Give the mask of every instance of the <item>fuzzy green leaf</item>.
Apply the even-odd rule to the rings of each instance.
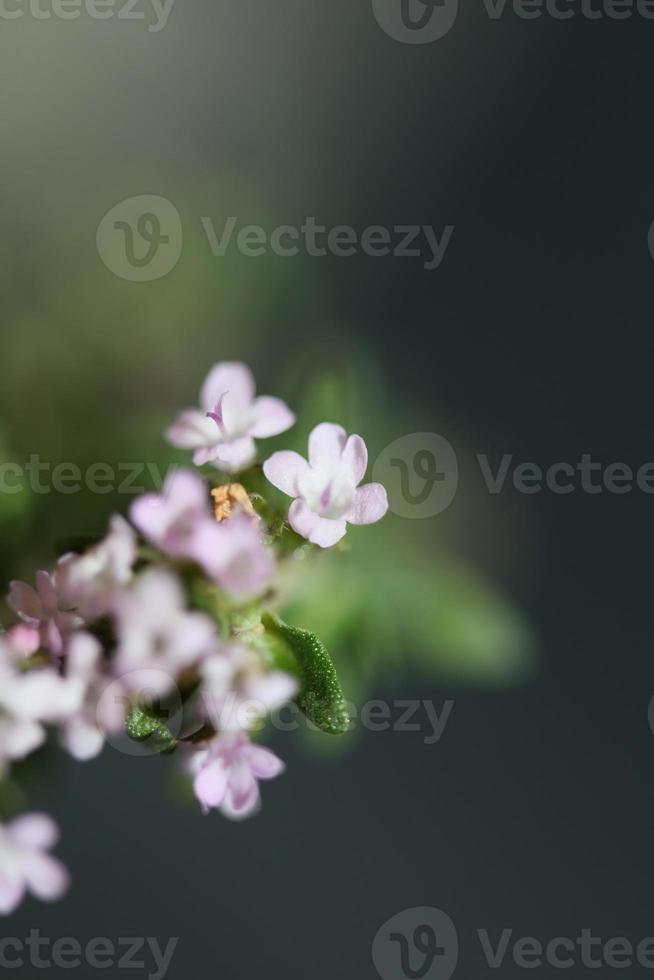
[[[267,632],[275,637],[282,639],[291,651],[297,665],[301,685],[297,703],[309,720],[325,733],[338,735],[346,733],[349,727],[349,717],[343,692],[332,660],[322,641],[312,632],[289,625],[270,613],[266,613],[262,620]]]

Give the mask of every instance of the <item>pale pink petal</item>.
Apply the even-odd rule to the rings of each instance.
[[[253,774],[259,779],[272,779],[283,773],[285,766],[283,762],[270,750],[264,747],[252,744],[244,750],[247,761]]]
[[[260,706],[263,713],[268,713],[289,702],[297,694],[298,685],[297,680],[289,674],[282,671],[272,671],[252,680],[247,686],[247,698]]]
[[[29,584],[19,581],[12,581],[10,584],[10,589],[8,601],[13,610],[26,622],[31,625],[40,622],[46,618],[44,610],[40,599],[36,591]]]
[[[69,874],[61,862],[49,855],[35,852],[24,858],[23,870],[26,881],[30,891],[39,899],[43,901],[54,901],[60,899],[68,889],[70,882]]]
[[[100,664],[102,652],[102,647],[98,640],[89,633],[79,632],[71,637],[66,651],[68,675],[73,674],[88,681],[93,679]]]
[[[281,451],[273,454],[263,465],[263,470],[266,477],[271,484],[289,496],[297,497],[299,493],[298,482],[300,478],[310,472],[309,465],[305,459],[297,453],[292,451]]]
[[[130,507],[130,517],[137,528],[154,543],[172,553],[179,553],[179,548],[183,549],[186,534],[185,527],[194,517],[210,516],[208,494],[204,483],[201,478],[189,470],[182,469],[174,472],[167,478],[161,494],[147,494],[140,497]],[[175,526],[178,522],[183,525],[177,534]]]
[[[294,425],[296,417],[281,399],[262,395],[255,400],[251,416],[250,435],[256,438],[264,438],[274,436],[286,431]]]
[[[309,437],[309,461],[312,467],[330,469],[336,466],[340,462],[346,442],[346,431],[339,425],[328,423],[321,423],[313,429]]]
[[[234,819],[241,819],[254,813],[258,809],[260,800],[258,784],[248,765],[241,762],[234,762],[230,768],[227,790],[221,808],[224,815]]]
[[[53,618],[47,623],[46,630],[46,644],[51,653],[58,657],[62,655],[64,646],[61,632],[57,623]]]
[[[37,591],[43,608],[48,615],[54,615],[58,608],[58,599],[56,589],[52,578],[48,572],[41,570],[36,572]]]
[[[129,516],[134,525],[143,535],[151,540],[159,540],[168,526],[169,520],[168,510],[164,498],[154,492],[138,497],[131,505],[129,509]]]
[[[222,803],[226,793],[228,774],[222,760],[215,760],[201,770],[195,778],[193,785],[195,795],[205,810],[213,807],[217,807]]]
[[[373,483],[356,489],[353,510],[346,516],[349,523],[362,525],[374,523],[382,518],[388,510],[388,502],[386,490],[381,484]]]
[[[239,412],[248,407],[253,400],[255,391],[254,379],[250,370],[246,365],[238,362],[223,362],[215,365],[207,377],[202,387],[201,394],[201,405],[205,411],[212,412],[223,394],[229,393],[229,403]]]
[[[40,721],[54,721],[63,720],[81,709],[86,685],[78,678],[63,678],[53,670],[46,668],[29,672],[21,677],[12,695],[11,707],[13,712],[20,717]]]
[[[10,875],[0,871],[0,915],[8,915],[12,913],[23,900],[25,893],[25,886],[21,877]]]
[[[166,437],[169,443],[179,449],[196,449],[200,447],[212,445],[216,440],[217,429],[215,423],[203,413],[196,410],[186,410],[178,415],[175,421],[166,431]]]
[[[44,728],[34,720],[0,717],[0,758],[5,757],[11,759],[21,759],[30,754],[43,744],[46,734]]]
[[[291,526],[297,533],[306,538],[312,543],[324,548],[336,544],[346,533],[346,522],[344,517],[334,520],[319,517],[301,500],[295,500],[289,510],[289,522]]]
[[[81,715],[79,715],[64,724],[61,734],[61,740],[64,746],[71,755],[79,761],[87,761],[97,757],[103,749],[105,741],[104,734],[94,725]]]
[[[289,509],[288,519],[291,526],[297,533],[308,540],[311,533],[317,525],[320,519],[318,515],[314,513],[302,499],[295,499]]]
[[[353,478],[355,486],[359,484],[365,474],[368,462],[368,454],[366,445],[364,441],[360,436],[355,434],[350,436],[347,440],[343,453],[343,463],[350,472]]]
[[[7,637],[13,649],[20,655],[24,657],[28,657],[34,654],[39,650],[40,644],[40,638],[39,631],[35,628],[22,625],[16,625],[9,630]]]
[[[230,474],[246,468],[252,464],[256,457],[256,450],[253,438],[246,437],[217,445],[210,461],[218,468]]]
[[[33,812],[16,818],[8,824],[7,829],[12,841],[23,848],[46,850],[52,848],[57,842],[59,838],[59,831],[56,823],[51,817],[44,813]]]

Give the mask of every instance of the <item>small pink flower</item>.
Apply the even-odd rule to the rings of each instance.
[[[227,520],[214,526],[214,533],[201,536],[197,553],[197,559],[214,581],[234,598],[240,600],[251,598],[264,592],[275,573],[276,565],[272,552],[265,546],[259,525],[242,511],[237,511]]]
[[[47,853],[57,842],[58,830],[54,821],[47,814],[29,813],[0,826],[0,915],[9,915],[18,907],[28,891],[40,900],[53,901],[62,897],[69,887],[69,875],[64,865]]]
[[[135,501],[130,512],[131,519],[144,536],[157,547],[171,556],[190,559],[199,564],[218,585],[237,599],[249,598],[264,591],[275,572],[275,562],[272,553],[264,545],[258,523],[237,509],[229,519],[218,524],[212,512],[208,493],[202,478],[187,470],[178,470],[168,477],[161,495],[148,494]]]
[[[24,671],[21,664],[38,643],[34,636],[26,632],[24,627],[17,627],[0,637],[0,774],[6,770],[10,762],[23,758],[38,748],[45,740],[44,724],[62,722],[80,709],[83,696],[83,689],[79,681],[62,677],[53,667],[45,666]]]
[[[341,426],[323,422],[311,432],[309,439],[309,462],[295,452],[285,451],[274,453],[264,464],[264,473],[272,484],[286,494],[295,498],[289,510],[289,523],[296,532],[320,547],[328,547],[337,543],[345,535],[348,523],[360,525],[375,523],[386,514],[388,507],[386,491],[381,484],[375,483],[359,486],[367,468],[368,456],[365,442],[358,434],[349,437]]]
[[[69,681],[78,684],[82,692],[78,709],[67,717],[61,725],[60,738],[65,749],[78,761],[86,761],[97,757],[104,746],[107,733],[121,731],[125,718],[124,700],[116,697],[108,699],[101,697],[108,678],[103,673],[102,647],[96,638],[89,633],[79,632],[73,635],[66,648],[66,676]]]
[[[107,613],[116,590],[126,585],[132,578],[132,568],[136,558],[136,535],[127,522],[115,514],[111,520],[109,532],[102,542],[81,555],[69,554],[61,558],[55,571],[55,585],[61,601],[68,608],[76,610],[87,623]]]
[[[221,809],[222,814],[232,819],[241,819],[253,814],[260,808],[260,797],[258,780],[275,778],[284,771],[284,764],[272,751],[249,741],[245,735],[217,737],[210,742],[207,747],[196,751],[190,761],[190,770],[194,777],[193,784],[194,792],[206,815],[211,808]]]
[[[143,572],[132,586],[119,594],[113,605],[119,641],[115,656],[114,671],[128,688],[133,680],[135,684],[141,684],[144,670],[148,673],[156,696],[168,694],[174,687],[178,674],[186,668],[199,662],[216,648],[216,629],[210,618],[201,613],[186,610],[185,597],[180,582],[172,572],[156,567]]]
[[[222,362],[214,366],[203,385],[200,398],[201,409],[182,412],[167,432],[168,441],[177,448],[194,450],[193,460],[196,466],[211,463],[229,474],[245,468],[254,462],[256,452],[254,439],[270,437],[284,432],[294,424],[295,416],[281,400],[266,396],[255,397],[255,383],[251,372],[244,363]]]
[[[211,511],[208,490],[201,478],[190,470],[181,469],[172,473],[167,477],[161,494],[150,493],[139,497],[130,507],[130,517],[137,529],[157,548],[174,557],[196,560],[203,557],[216,539],[218,527]]]
[[[290,675],[280,670],[266,670],[260,656],[252,649],[243,644],[233,643],[222,647],[204,661],[201,668],[202,684],[202,706],[204,718],[219,732],[243,732],[252,728],[267,715],[286,704],[296,695],[298,686],[297,681]]]
[[[83,620],[68,608],[65,601],[58,591],[55,578],[45,571],[38,571],[36,577],[36,590],[24,582],[14,581],[10,583],[9,603],[17,614],[28,626],[39,630],[42,645],[56,656],[62,656],[65,637],[82,624]]]

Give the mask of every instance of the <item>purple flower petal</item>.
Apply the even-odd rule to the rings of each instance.
[[[25,893],[25,885],[22,877],[20,877],[0,871],[0,915],[8,915],[12,913],[23,900]]]
[[[69,874],[64,866],[56,859],[46,854],[42,854],[37,851],[25,857],[23,864],[23,873],[29,889],[37,898],[43,901],[55,901],[61,898],[68,889],[70,882]]]
[[[272,455],[263,465],[264,474],[271,484],[289,496],[297,497],[299,493],[298,482],[301,477],[309,473],[309,465],[305,459],[297,453],[292,451],[280,451]]]
[[[309,437],[309,461],[312,467],[321,468],[333,468],[340,462],[346,442],[346,431],[339,425],[328,423],[321,423],[313,429]]]
[[[169,443],[179,449],[194,449],[213,444],[216,436],[216,424],[203,413],[195,410],[188,410],[178,414],[176,421],[166,430],[166,437]]]
[[[256,438],[264,438],[274,436],[284,432],[293,426],[296,420],[295,416],[282,400],[274,397],[262,396],[256,399],[253,406],[250,434]]]
[[[256,451],[253,439],[249,437],[244,437],[228,443],[219,444],[215,447],[215,451],[211,454],[211,458],[206,460],[212,462],[216,467],[229,473],[233,473],[246,468],[252,464],[256,457]],[[196,465],[201,465],[195,458]]]
[[[359,484],[363,478],[367,469],[368,459],[368,454],[366,445],[363,439],[358,435],[354,434],[349,437],[344,448],[342,457],[344,466],[348,469],[353,478],[355,486]]]
[[[8,600],[10,605],[21,619],[31,625],[36,625],[45,618],[45,612],[42,606],[41,601],[36,591],[29,584],[19,581],[12,581],[10,584],[10,590]]]
[[[359,525],[371,524],[381,519],[386,513],[388,509],[388,502],[386,490],[381,484],[374,483],[358,488],[355,493],[355,499],[353,509],[347,517],[348,522]]]
[[[258,810],[260,799],[258,783],[246,762],[236,762],[231,765],[226,795],[221,808],[224,815],[234,819],[240,819],[250,815]]]
[[[207,377],[202,387],[201,394],[201,404],[206,412],[213,412],[217,403],[225,393],[229,393],[229,404],[232,409],[240,412],[248,407],[253,401],[255,392],[255,384],[253,376],[249,368],[244,364],[236,362],[223,362],[215,365]]]
[[[312,511],[303,500],[299,499],[294,501],[289,510],[289,522],[291,526],[297,533],[306,538],[312,543],[324,548],[336,544],[346,534],[346,518],[332,520],[320,517]]]
[[[46,850],[52,848],[56,843],[59,837],[59,833],[57,825],[51,817],[44,813],[33,812],[16,818],[8,825],[7,830],[13,842],[24,848]]]
[[[262,746],[251,744],[244,751],[252,773],[259,779],[272,779],[284,772],[285,766],[283,762],[270,750]]]
[[[206,766],[196,775],[193,785],[195,795],[205,811],[213,807],[218,807],[223,801],[227,788],[228,772],[222,760],[218,759]]]

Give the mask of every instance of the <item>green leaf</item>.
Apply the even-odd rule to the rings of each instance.
[[[130,712],[126,722],[126,730],[129,737],[135,741],[142,742],[149,740],[154,751],[161,753],[173,752],[177,744],[176,740],[162,721],[154,713],[137,707]]]
[[[321,640],[312,632],[289,625],[270,613],[265,613],[262,620],[267,632],[283,640],[291,650],[298,668],[301,686],[297,701],[300,708],[311,722],[324,732],[331,734],[345,734],[349,727],[349,717],[345,700],[332,659]]]

